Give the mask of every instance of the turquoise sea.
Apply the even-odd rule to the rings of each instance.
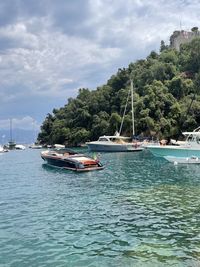
[[[40,150],[27,149],[23,151],[12,151],[0,155],[0,267],[77,267],[87,266],[94,267],[167,266],[200,266],[200,165],[174,165],[163,160],[152,156],[146,151],[137,153],[105,153],[100,155],[102,162],[107,165],[103,171],[80,173],[55,169],[45,166],[40,156]]]

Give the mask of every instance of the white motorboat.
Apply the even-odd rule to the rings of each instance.
[[[34,145],[30,145],[29,148],[34,149],[42,149],[43,148],[42,145],[32,144]]]
[[[117,135],[113,135],[115,136],[103,136],[99,137],[98,141],[95,141],[87,143],[88,146],[91,151],[104,152],[132,152],[136,151],[135,152],[143,150],[144,148],[142,147],[140,142],[127,142],[128,138],[129,140],[130,138]]]
[[[186,137],[186,141],[183,143],[179,145],[163,145],[159,144],[155,145],[147,145],[146,147],[154,156],[161,157],[167,157],[186,158],[191,158],[195,157],[200,158],[200,127],[199,127],[192,132],[183,132],[183,135],[187,136]]]
[[[0,153],[8,152],[8,150],[4,148],[4,147],[0,145]]]
[[[23,145],[18,144],[18,145],[15,146],[15,149],[20,150],[25,150],[27,148]]]
[[[54,146],[53,147],[57,149],[64,149],[65,147],[65,145],[58,144],[54,144]]]
[[[132,139],[129,137],[120,136],[122,128],[125,114],[128,101],[130,92],[131,92],[131,96],[132,114],[132,133],[133,137],[135,135],[134,122],[133,100],[133,83],[131,79],[131,88],[128,95],[121,124],[120,129],[118,134],[118,131],[115,135],[111,136],[103,135],[105,136],[100,136],[98,140],[96,141],[88,142],[86,143],[89,149],[89,150],[93,151],[102,152],[135,152],[142,151],[144,148],[141,142],[134,141],[129,142],[128,140]]]

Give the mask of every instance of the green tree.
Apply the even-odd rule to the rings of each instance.
[[[164,44],[166,43],[162,40],[161,41],[160,48],[160,52],[164,51],[164,50],[168,49],[168,46]]]
[[[112,113],[109,120],[110,130],[114,135],[114,132],[119,131],[120,126],[121,122],[121,118],[118,113]]]
[[[148,55],[146,59],[142,59],[135,62],[131,62],[127,68],[119,69],[116,74],[112,75],[107,83],[92,91],[85,88],[80,88],[76,98],[69,98],[67,103],[62,107],[57,109],[53,109],[52,114],[48,114],[41,126],[41,130],[38,136],[38,142],[46,144],[61,143],[71,145],[77,145],[88,140],[96,140],[99,136],[112,134],[117,130],[119,130],[125,106],[127,101],[127,110],[124,120],[122,134],[129,136],[132,132],[131,103],[127,99],[130,88],[130,78],[133,79],[134,87],[134,103],[135,125],[136,133],[146,136],[151,134],[165,138],[179,135],[181,131],[188,130],[192,130],[200,124],[200,38],[197,37],[190,42],[181,45],[180,51],[176,51],[168,47],[162,41],[160,54],[153,51]]]

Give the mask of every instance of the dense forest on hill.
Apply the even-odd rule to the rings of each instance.
[[[38,136],[38,141],[43,144],[52,144],[57,143],[71,145],[77,145],[89,140],[95,140],[101,135],[107,134],[112,135],[119,129],[123,114],[130,85],[130,79],[133,79],[134,89],[134,99],[135,129],[136,135],[145,136],[152,136],[160,138],[178,137],[183,130],[192,130],[200,125],[200,38],[196,38],[187,44],[181,45],[179,52],[165,45],[162,40],[159,53],[152,51],[147,58],[130,64],[127,68],[119,69],[118,72],[109,79],[106,84],[91,91],[86,88],[79,89],[78,96],[74,99],[70,98],[65,106],[58,109],[54,109],[51,114],[49,113],[41,126],[41,130]],[[124,120],[122,132],[123,135],[131,136],[132,129],[131,112],[131,103],[128,103],[127,110]]]

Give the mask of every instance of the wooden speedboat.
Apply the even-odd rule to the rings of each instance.
[[[42,151],[41,154],[42,159],[48,164],[52,166],[62,168],[67,170],[71,170],[79,172],[97,170],[102,170],[104,167],[98,159],[94,159],[90,157],[83,154],[77,153],[71,150],[67,149],[56,149],[54,150],[50,150]]]

